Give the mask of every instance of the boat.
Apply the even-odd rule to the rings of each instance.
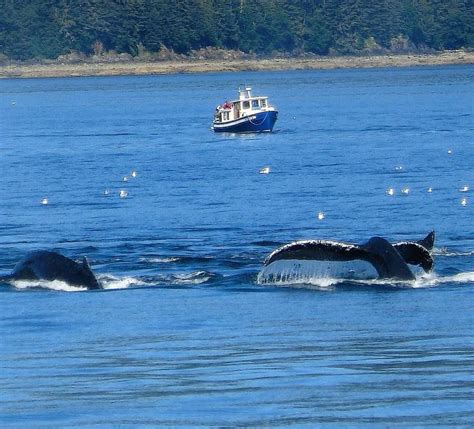
[[[216,132],[241,133],[248,133],[271,132],[277,119],[278,112],[274,107],[270,105],[266,96],[253,96],[251,87],[246,86],[244,89],[239,88],[239,99],[232,101],[228,101],[216,107],[212,128]]]

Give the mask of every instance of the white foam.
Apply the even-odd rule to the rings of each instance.
[[[426,273],[419,267],[410,266],[417,279],[411,280],[379,279],[376,271],[371,264],[361,261],[340,262],[336,261],[312,261],[290,260],[278,260],[263,268],[257,276],[257,283],[263,285],[270,285],[299,288],[304,287],[330,288],[338,284],[349,281],[356,284],[367,285],[381,285],[408,288],[428,288],[449,283],[467,284],[474,283],[474,272],[464,272],[449,276],[440,276],[435,273]]]
[[[434,274],[430,276],[426,276],[421,278],[419,283],[420,287],[425,287],[436,286],[440,284],[451,283],[465,284],[470,283],[474,283],[474,272],[464,272],[460,273],[450,276],[443,276],[439,277]]]
[[[72,286],[65,282],[58,280],[51,281],[41,280],[16,280],[11,283],[14,288],[19,289],[25,289],[40,288],[58,291],[73,292],[86,291],[87,289],[86,287]]]
[[[109,290],[114,289],[124,289],[128,288],[132,286],[143,286],[148,284],[136,278],[132,277],[126,277],[120,278],[112,276],[103,276],[98,279],[100,284],[101,284],[103,289]]]
[[[180,258],[176,257],[170,257],[166,258],[166,257],[161,258],[157,257],[155,258],[140,258],[140,261],[148,263],[171,263],[176,262],[180,260]]]
[[[459,251],[450,251],[449,249],[445,248],[434,248],[432,253],[433,255],[442,256],[452,257],[463,256],[472,256],[474,255],[474,251],[469,251],[465,252]]]
[[[204,283],[208,281],[212,278],[211,274],[205,271],[195,271],[197,272],[179,274],[175,274],[173,283],[178,284],[200,284]]]

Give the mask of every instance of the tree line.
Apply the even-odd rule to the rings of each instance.
[[[144,53],[155,53],[164,48],[183,55],[202,48],[212,47],[261,55],[280,53],[298,54],[309,53],[324,55],[333,52],[348,54],[381,50],[402,51],[472,48],[474,44],[473,24],[474,20],[473,0],[206,0],[0,0],[0,56],[14,60],[51,59],[73,52],[90,55],[113,51],[138,56]]]

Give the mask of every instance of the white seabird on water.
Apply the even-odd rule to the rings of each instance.
[[[429,187],[427,191],[428,193],[432,193],[433,190],[432,187]]]
[[[321,211],[319,211],[317,216],[318,218],[318,220],[323,220],[325,217],[325,213]]]
[[[410,190],[408,187],[406,187],[401,190],[402,194],[407,195],[409,194]]]
[[[465,185],[463,187],[458,190],[461,192],[468,192],[470,190],[469,186]]]
[[[262,168],[259,170],[260,175],[261,174],[269,174],[271,170],[270,171],[270,167],[267,166]]]
[[[41,202],[42,205],[48,205],[49,203],[49,201],[47,197],[44,197]]]
[[[120,190],[119,196],[121,197],[119,198],[126,198],[128,196],[128,192],[124,190]]]
[[[137,175],[136,170],[132,170],[131,175],[130,173],[131,177],[136,178]]]
[[[392,196],[396,193],[395,192],[394,188],[389,188],[386,190],[386,194]]]
[[[467,204],[467,198],[462,198],[461,200],[461,204],[462,206],[466,206]]]

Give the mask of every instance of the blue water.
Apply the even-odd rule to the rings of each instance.
[[[58,282],[19,282],[0,284],[0,426],[5,428],[193,426],[244,427],[472,427],[474,423],[474,260],[474,191],[460,192],[465,185],[474,190],[473,66],[428,68],[204,74],[138,77],[0,80],[0,275],[9,273],[18,259],[33,249],[53,249],[75,259],[86,255],[106,290],[87,291]],[[266,254],[292,240],[324,238],[358,243],[378,234],[392,241],[421,238],[436,229],[435,273],[412,282],[350,282],[326,278],[261,284],[256,280]],[[215,105],[235,96],[239,84],[252,84],[256,93],[267,95],[280,111],[274,133],[263,135],[214,135],[209,129]],[[270,174],[258,174],[262,167],[270,167]]]

